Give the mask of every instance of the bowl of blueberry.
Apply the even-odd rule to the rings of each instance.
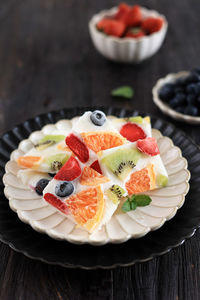
[[[158,80],[152,91],[154,103],[159,107],[162,112],[168,115],[176,120],[183,121],[192,124],[200,124],[200,68],[192,71],[184,71],[177,73],[168,74],[165,78],[162,78]]]

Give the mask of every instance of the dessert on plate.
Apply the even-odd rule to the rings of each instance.
[[[152,137],[150,117],[108,118],[102,111],[87,111],[80,117],[73,120],[71,128],[65,132],[56,131],[43,137],[24,155],[16,159],[19,168],[18,177],[35,192],[43,197],[43,201],[49,204],[75,224],[77,228],[82,228],[91,234],[101,229],[103,225],[107,224],[117,210],[124,214],[128,211],[137,209],[137,206],[147,206],[151,201],[150,197],[144,194],[148,191],[166,186],[168,182],[168,174],[162,161],[156,139]]]

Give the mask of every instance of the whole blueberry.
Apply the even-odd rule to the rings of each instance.
[[[200,97],[199,95],[196,99],[196,101],[199,107],[200,107]]]
[[[198,82],[199,80],[200,79],[198,74],[196,73],[192,73],[185,78],[185,82],[186,84]]]
[[[196,85],[196,94],[200,95],[200,82],[197,82]]]
[[[74,187],[72,183],[70,182],[65,181],[62,181],[58,182],[58,183],[55,188],[55,192],[57,196],[62,197],[66,197],[72,194],[74,190]]]
[[[184,103],[186,99],[186,95],[183,93],[177,93],[175,97],[176,98],[180,105]]]
[[[37,183],[35,187],[35,190],[38,195],[42,195],[43,193],[44,188],[46,187],[49,182],[49,180],[45,178],[41,178],[43,179],[40,179]]]
[[[174,84],[169,84],[171,83],[163,85],[159,91],[159,96],[161,100],[168,102],[174,95]]]
[[[184,87],[185,83],[185,77],[180,77],[182,78],[178,78],[175,82],[175,85],[180,87]]]
[[[180,105],[179,100],[175,97],[173,98],[169,101],[169,106],[173,108],[174,108]]]
[[[195,83],[192,83],[188,84],[186,88],[186,92],[189,94],[196,94],[196,84]]]
[[[198,114],[198,108],[192,105],[187,105],[189,106],[186,106],[184,110],[184,114],[185,114],[193,116],[197,116]]]
[[[175,108],[176,111],[180,113],[184,113],[184,107],[183,106],[179,106]]]
[[[188,105],[192,105],[195,104],[196,100],[196,95],[192,94],[188,94],[186,97],[186,101]]]
[[[178,85],[174,87],[174,92],[175,94],[180,93],[184,93],[184,88],[185,87],[181,86]]]
[[[92,112],[90,116],[90,118],[93,124],[97,126],[102,126],[106,121],[106,117],[104,113],[101,111],[97,110],[93,112]]]
[[[200,75],[200,68],[195,68],[193,71],[193,73],[198,73],[196,74]]]

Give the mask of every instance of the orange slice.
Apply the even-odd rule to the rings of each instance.
[[[39,156],[22,156],[18,158],[17,161],[18,165],[26,168],[32,168],[37,167],[37,166],[39,163],[41,159],[41,157]]]
[[[71,152],[70,148],[66,145],[65,141],[60,142],[57,146],[57,149],[62,151],[66,151]]]
[[[93,169],[89,167],[86,166],[83,170],[80,180],[80,183],[83,185],[92,186],[102,184],[108,182],[109,180],[108,178],[102,175]]]
[[[155,165],[151,164],[150,165],[143,169],[139,171],[137,171],[131,174],[129,181],[126,182],[126,185],[125,185],[129,195],[134,194],[142,193],[146,191],[151,190],[155,188],[155,177],[154,166]]]
[[[101,220],[103,216],[104,208],[104,202],[103,193],[100,187],[101,186],[97,186],[80,192],[66,199],[66,201],[65,201],[68,206],[78,225],[82,226],[88,230],[90,232],[91,232],[97,227]]]
[[[97,153],[97,152],[119,146],[124,144],[125,143],[125,139],[123,137],[116,133],[112,132],[83,132],[85,133],[81,133],[81,135],[86,145],[92,150]]]

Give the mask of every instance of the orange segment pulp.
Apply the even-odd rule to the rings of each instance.
[[[22,156],[18,158],[17,161],[18,165],[26,168],[34,168],[34,167],[36,168],[39,163],[41,159],[41,157],[37,156]]]
[[[86,145],[92,150],[97,153],[97,152],[119,146],[124,144],[125,143],[125,139],[123,137],[116,133],[112,132],[85,132],[81,134],[81,135]]]
[[[90,188],[73,195],[65,200],[66,204],[67,204],[78,225],[82,226],[88,230],[90,232],[92,232],[97,226],[100,222],[103,216],[104,208],[104,200],[103,193],[99,185],[96,187]]]
[[[137,171],[131,174],[130,178],[126,183],[126,185],[125,185],[129,195],[134,194],[142,193],[146,191],[151,190],[155,188],[155,177],[154,166],[155,165],[151,164],[150,165],[143,169],[139,171]]]
[[[63,151],[71,152],[70,148],[66,145],[65,141],[60,142],[57,146],[57,149]]]
[[[93,169],[89,167],[86,166],[83,170],[80,180],[80,183],[83,185],[92,186],[102,184],[108,182],[109,180],[108,178],[102,175]]]

